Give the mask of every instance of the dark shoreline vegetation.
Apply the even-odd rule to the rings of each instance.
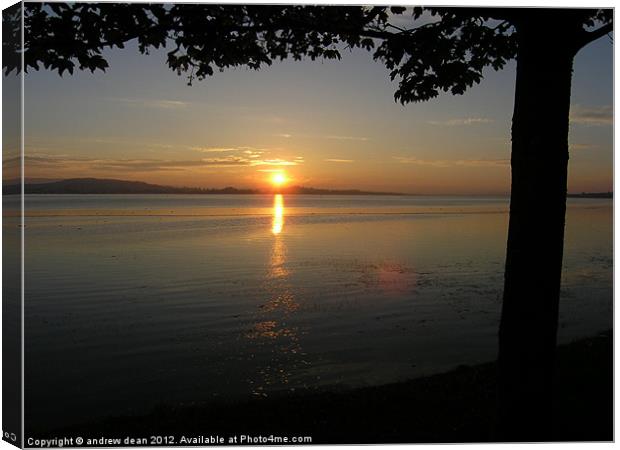
[[[256,189],[243,189],[233,187],[215,188],[179,187],[158,185],[142,182],[111,179],[83,178],[75,178],[63,180],[35,183],[25,183],[24,188],[26,194],[194,194],[199,195],[238,194],[253,195],[274,193],[271,191],[264,191]],[[293,195],[365,195],[388,196],[405,196],[414,194],[390,192],[377,192],[354,189],[322,189],[300,186],[292,186],[279,189],[277,193]],[[613,192],[591,193],[581,192],[566,195],[570,198],[613,198]],[[12,182],[3,186],[3,195],[15,195],[21,192],[21,184]]]
[[[613,197],[613,192],[590,193],[589,193],[583,192],[581,193],[567,194],[567,198],[605,198],[612,199]]]
[[[84,438],[147,437],[151,435],[174,435],[178,440],[181,436],[240,435],[312,436],[314,444],[482,442],[496,442],[497,369],[495,362],[460,367],[448,372],[375,387],[365,387],[348,390],[314,391],[275,394],[269,397],[239,402],[226,401],[178,407],[163,404],[143,416],[115,417],[42,433],[27,432],[32,437],[79,436]],[[613,437],[613,331],[608,331],[558,347],[557,352],[553,411],[548,423],[550,441],[611,441]]]
[[[227,187],[220,189],[209,189],[193,187],[180,187],[156,185],[143,182],[108,179],[84,178],[77,178],[43,183],[26,183],[24,187],[26,194],[196,194],[203,195],[226,194],[270,194],[272,191],[263,191],[256,189],[241,189],[233,187]],[[384,192],[374,192],[351,189],[338,190],[322,189],[300,186],[292,186],[278,189],[278,193],[287,194],[322,195],[407,195],[402,193]],[[20,184],[9,184],[3,186],[3,195],[20,194]]]

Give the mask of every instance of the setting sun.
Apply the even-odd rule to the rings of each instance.
[[[285,182],[286,184],[287,179],[286,175],[284,173],[278,172],[279,173],[274,173],[271,178],[271,181],[274,186],[282,186]]]

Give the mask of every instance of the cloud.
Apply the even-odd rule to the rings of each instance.
[[[474,167],[483,167],[506,166],[511,162],[507,159],[496,159],[464,160],[426,160],[413,157],[393,156],[396,161],[403,164],[412,164],[439,167],[451,167],[455,166]]]
[[[268,151],[269,150],[261,149],[257,149],[249,147],[241,147],[240,150],[243,149],[243,154],[252,159],[257,159],[261,157],[264,153]]]
[[[472,125],[492,123],[494,121],[488,118],[474,117],[467,118],[459,118],[451,119],[443,121],[427,121],[427,123],[431,125],[448,126],[467,126]]]
[[[571,107],[570,120],[571,123],[589,126],[601,126],[613,124],[613,108],[609,105],[605,106],[585,107],[578,105],[574,105]]]
[[[227,153],[234,152],[249,158],[257,158],[265,153],[270,151],[270,149],[257,148],[246,146],[224,147],[206,147],[194,146],[192,147],[188,147],[192,150],[204,153]]]
[[[569,150],[575,150],[579,151],[584,150],[591,150],[597,148],[598,148],[598,146],[593,144],[588,144],[573,143],[569,144]]]
[[[303,160],[294,160],[290,161],[282,159],[276,158],[275,159],[255,160],[250,160],[250,165],[255,166],[263,165],[278,166],[294,166],[299,164],[303,162]]]
[[[91,136],[87,137],[71,136],[60,136],[44,137],[33,135],[28,137],[28,152],[31,149],[42,149],[46,150],[59,149],[64,149],[67,145],[84,144],[91,146],[98,145],[110,146],[110,145],[126,147],[153,148],[172,149],[185,147],[176,144],[164,143],[160,141],[154,142],[126,139],[118,137],[109,137]]]
[[[330,135],[328,136],[324,136],[325,139],[338,140],[342,140],[363,141],[367,141],[370,139],[366,137],[352,136],[344,136],[334,135]]]
[[[304,162],[303,158],[297,158],[289,160],[279,158],[263,159],[252,158],[253,155],[243,156],[229,155],[222,157],[206,158],[194,160],[133,159],[112,159],[74,157],[66,155],[38,154],[25,156],[25,165],[30,169],[52,170],[59,171],[77,171],[81,173],[98,172],[146,172],[169,171],[181,171],[204,168],[222,167],[291,166],[298,165]],[[19,163],[19,158],[7,158],[2,162],[9,165]]]
[[[257,148],[246,146],[239,146],[235,147],[192,147],[192,149],[202,152],[212,153],[236,152],[237,154],[224,157],[202,159],[206,162],[216,164],[223,164],[226,162],[236,165],[259,166],[293,166],[305,163],[304,159],[301,155],[292,159],[288,159],[267,157],[263,156],[278,150],[277,149]]]
[[[152,100],[150,101],[146,101],[143,103],[147,106],[156,108],[173,109],[185,108],[189,103],[180,101],[162,100]]]
[[[165,109],[181,109],[186,107],[190,104],[187,102],[175,100],[157,99],[146,99],[124,98],[117,98],[114,100],[136,106],[140,106],[152,108]]]
[[[231,152],[236,151],[239,149],[234,147],[229,148],[213,147],[199,147],[193,146],[195,147],[190,147],[190,150],[199,151],[197,152],[212,153]]]
[[[63,170],[70,169],[84,172],[100,170],[107,171],[125,171],[140,172],[159,171],[182,170],[193,167],[198,167],[206,165],[202,160],[181,160],[177,161],[169,160],[141,159],[101,159],[72,157],[64,155],[28,155],[24,157],[24,165],[30,169],[44,169]],[[4,159],[4,163],[10,163],[13,161]]]
[[[328,159],[323,160],[327,162],[344,163],[349,163],[354,162],[354,160],[348,159],[339,159],[332,158]]]
[[[284,133],[280,133],[273,136],[290,139],[294,137],[299,138],[326,139],[327,140],[338,140],[359,141],[363,142],[371,140],[367,137],[361,136],[334,135],[328,135],[306,134],[296,134]]]
[[[252,168],[256,170],[260,169],[279,168],[304,164],[304,156],[288,157],[281,157],[279,149],[265,149],[246,146],[214,147],[189,147],[183,147],[198,152],[202,157],[183,159],[127,158],[96,158],[55,153],[33,152],[29,150],[25,162],[27,167],[40,174],[57,177],[68,176],[105,176],[116,173],[132,173],[171,172],[220,170],[226,168]],[[19,160],[5,155],[5,164],[19,164]]]
[[[217,166],[246,166],[251,165],[252,161],[246,158],[239,156],[226,156],[228,157],[214,158],[207,158],[200,160],[204,165]]]
[[[235,155],[217,158],[207,158],[200,160],[204,165],[229,166],[248,166],[252,167],[259,166],[294,166],[304,163],[303,159],[288,160],[279,158],[263,159],[257,159],[253,153],[247,156],[233,156]]]

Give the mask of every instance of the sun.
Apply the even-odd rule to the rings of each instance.
[[[272,175],[271,180],[272,184],[277,187],[279,187],[285,184],[288,180],[285,174],[281,172],[277,172]]]

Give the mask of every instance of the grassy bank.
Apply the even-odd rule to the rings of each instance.
[[[496,401],[496,367],[495,362],[473,366],[463,366],[449,372],[398,383],[339,392],[303,393],[280,395],[239,403],[222,403],[182,408],[161,407],[142,417],[120,417],[55,432],[50,434],[93,436],[142,436],[171,434],[230,435],[237,434],[263,435],[312,436],[314,443],[463,442],[495,441]],[[552,440],[611,440],[613,436],[613,341],[611,331],[558,347],[554,414],[550,421]]]

